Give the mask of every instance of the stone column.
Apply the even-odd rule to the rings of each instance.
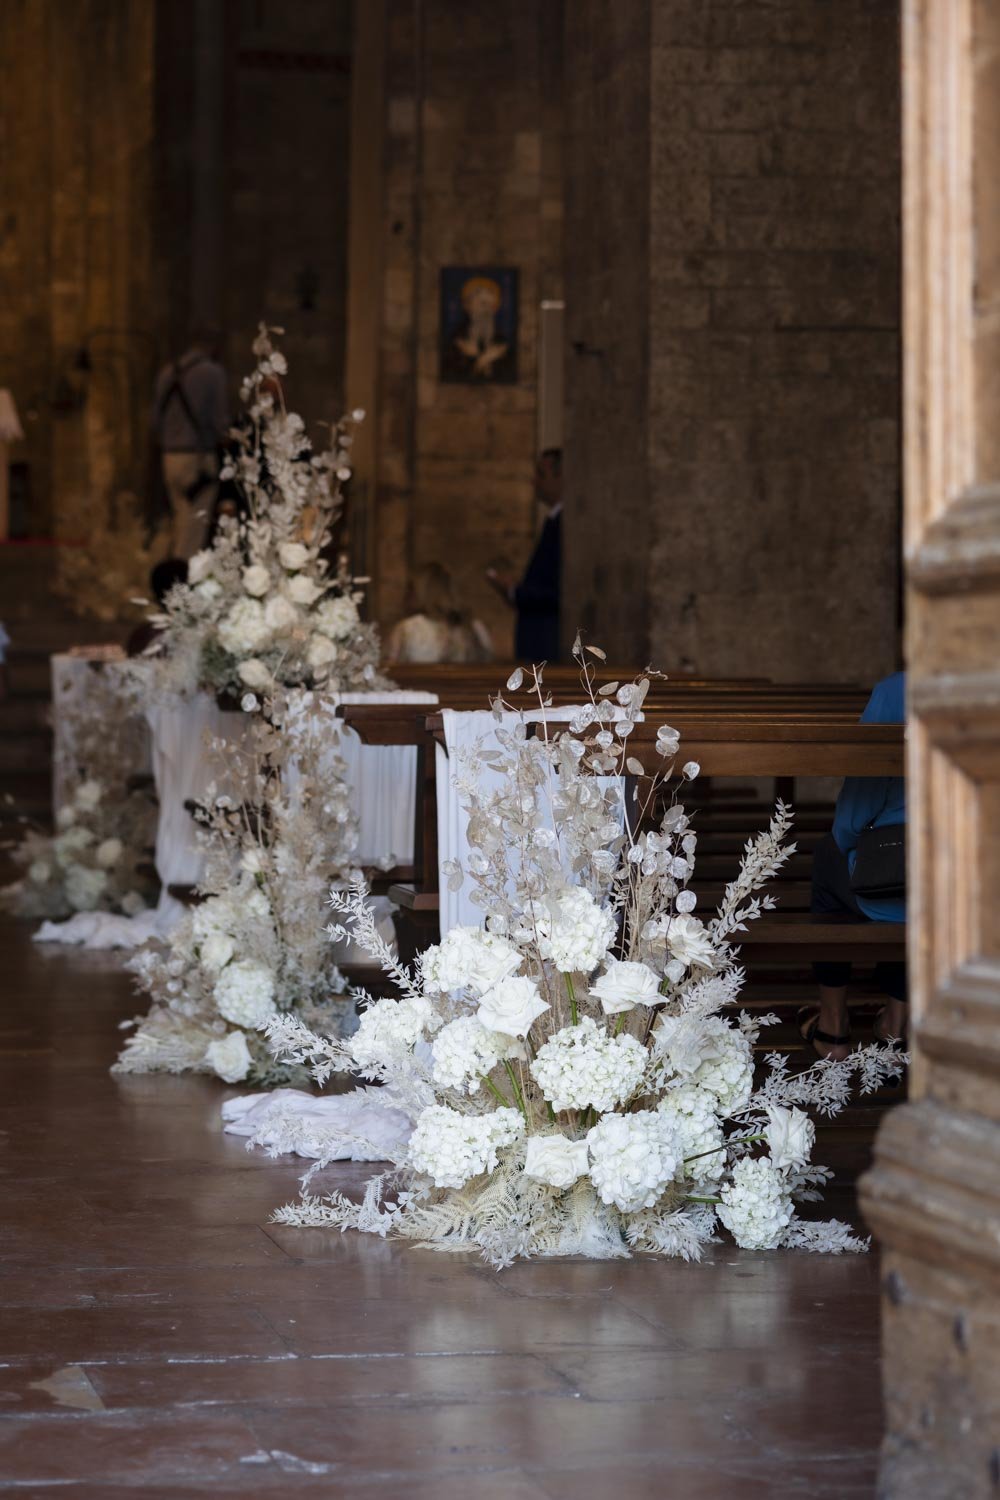
[[[906,523],[909,690],[909,914],[913,1061],[909,1104],[892,1111],[878,1137],[875,1167],[863,1182],[863,1204],[884,1249],[884,1376],[888,1430],[879,1495],[886,1500],[974,1500],[1000,1493],[1000,880],[1000,184],[1000,7],[992,0],[910,0],[904,13],[905,151]]]
[[[566,181],[567,410],[566,629],[582,622],[612,655],[710,675],[766,675],[781,679],[871,680],[896,666],[898,650],[898,62],[896,6],[857,0],[693,3],[689,0],[577,0],[565,10],[569,117]]]

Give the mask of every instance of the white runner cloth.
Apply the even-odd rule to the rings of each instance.
[[[499,723],[490,710],[458,711],[445,708],[442,713],[446,749],[438,744],[436,758],[436,780],[440,930],[442,939],[456,925],[482,926],[486,913],[470,899],[475,887],[467,875],[459,891],[449,890],[445,864],[457,860],[466,870],[469,853],[467,835],[469,816],[461,802],[454,782],[462,754],[472,750],[481,740],[483,749],[497,749],[496,732],[498,726],[510,731],[522,719],[519,714],[506,712]],[[546,718],[551,723],[566,723],[581,711],[579,705],[546,709]],[[493,786],[499,787],[503,778],[500,772],[484,768],[480,785],[487,791]],[[527,722],[537,722],[541,713],[529,713],[524,716]]]
[[[221,1105],[225,1133],[253,1138],[253,1143],[273,1154],[283,1153],[321,1160],[380,1161],[390,1159],[408,1140],[413,1126],[407,1114],[393,1106],[393,1097],[389,1089],[360,1087],[348,1093],[320,1097],[298,1090],[285,1088],[233,1098]]]

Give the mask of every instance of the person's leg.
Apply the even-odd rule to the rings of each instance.
[[[881,1041],[901,1040],[905,1038],[908,1024],[908,1012],[907,999],[908,989],[906,964],[898,962],[882,962],[877,965],[875,971],[875,981],[886,997],[886,1002],[875,1023],[875,1034]]]
[[[819,987],[820,1005],[813,1035],[813,1045],[819,1056],[842,1060],[850,1052],[849,1035],[850,1024],[847,997],[852,965],[848,962],[820,961],[813,964],[814,975]],[[832,914],[862,916],[851,891],[847,859],[829,834],[817,847],[814,853],[810,910],[815,914]],[[841,1039],[836,1042],[824,1041],[824,1037]]]

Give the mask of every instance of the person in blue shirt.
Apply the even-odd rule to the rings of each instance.
[[[902,777],[845,778],[837,803],[832,832],[818,845],[814,855],[811,909],[812,913],[850,915],[860,921],[905,922],[905,899],[872,899],[855,895],[850,885],[860,834],[867,828],[906,824],[905,785]],[[820,1005],[800,1012],[800,1033],[821,1057],[845,1058],[851,1043],[847,991],[852,969],[849,962],[823,962],[813,965],[820,992]],[[904,963],[880,963],[875,977],[887,1000],[875,1020],[875,1036],[882,1041],[902,1040],[906,1029],[906,968]],[[877,684],[861,717],[861,723],[905,723],[905,674],[900,671]]]

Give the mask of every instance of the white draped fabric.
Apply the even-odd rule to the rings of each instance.
[[[286,1153],[319,1160],[381,1161],[389,1159],[408,1141],[412,1127],[409,1117],[395,1105],[390,1089],[359,1087],[348,1093],[320,1097],[298,1090],[285,1088],[232,1098],[223,1103],[222,1116],[226,1133],[253,1138],[254,1143],[272,1153]]]
[[[214,698],[204,693],[194,698],[166,700],[149,708],[146,716],[152,738],[152,767],[159,805],[155,861],[163,889],[156,909],[131,918],[107,913],[80,913],[65,922],[44,922],[35,936],[35,941],[82,945],[91,948],[137,947],[152,937],[166,938],[183,914],[184,906],[167,892],[170,885],[196,885],[201,878],[204,861],[196,826],[184,802],[202,800],[211,781],[220,782],[220,762],[209,750],[213,738],[236,742],[248,733],[251,721],[245,714],[220,710]],[[435,694],[393,691],[381,693],[329,695],[319,700],[320,708],[331,713],[331,756],[340,755],[347,764],[347,779],[360,823],[359,857],[362,863],[411,862],[415,811],[416,751],[413,747],[366,746],[334,718],[339,703],[418,703],[433,707],[437,701]],[[84,695],[91,664],[76,657],[60,658],[59,682],[70,684],[69,691]],[[363,956],[352,949],[343,961],[361,961]],[[105,662],[102,670],[119,665]]]
[[[88,711],[88,698],[94,698],[97,689],[107,683],[113,687],[116,681],[141,669],[140,664],[110,655],[109,648],[99,646],[92,648],[83,648],[73,653],[57,653],[50,658],[53,742],[53,817],[57,816],[70,795],[77,774],[76,725]],[[151,745],[149,735],[143,731],[141,716],[136,714],[129,721],[129,741],[135,741],[130,768],[130,774],[149,774],[151,770]],[[118,752],[122,752],[121,725],[108,727],[118,738]]]
[[[520,721],[520,714],[505,713],[499,723],[491,711],[460,711],[444,709],[442,714],[446,747],[437,746],[436,784],[439,876],[440,928],[442,939],[456,925],[481,926],[484,912],[470,900],[474,887],[467,876],[459,890],[449,890],[445,864],[457,860],[466,870],[469,853],[467,837],[468,813],[461,803],[454,781],[462,754],[471,751],[481,740],[485,749],[499,749],[495,737],[498,726],[510,730]],[[580,712],[579,706],[546,709],[548,722],[567,722]],[[484,767],[480,785],[486,790],[501,784],[501,774]],[[525,714],[528,723],[536,721],[540,714]]]

